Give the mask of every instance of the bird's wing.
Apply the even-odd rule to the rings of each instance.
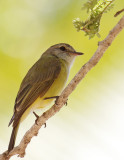
[[[15,100],[14,114],[11,120],[10,121],[9,126],[14,121],[13,126],[16,126],[18,123],[22,115],[26,110],[39,96],[41,97],[45,95],[45,94],[53,83],[56,78],[57,78],[59,74],[61,69],[61,65],[59,59],[55,57],[51,56],[52,57],[43,57],[36,62],[28,72],[21,84],[19,91],[17,95],[16,102]]]

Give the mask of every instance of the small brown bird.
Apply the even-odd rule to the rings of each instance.
[[[20,122],[22,122],[27,116],[31,111],[33,111],[38,108],[43,108],[49,105],[54,100],[52,99],[47,99],[47,97],[54,97],[60,95],[67,81],[70,70],[70,68],[74,61],[76,56],[84,54],[80,52],[76,52],[69,44],[61,43],[52,46],[44,52],[39,60],[33,65],[24,78],[21,84],[15,101],[14,112],[14,113],[9,123],[9,127],[13,122],[13,128],[8,148],[9,153],[14,147],[16,138],[16,137]]]

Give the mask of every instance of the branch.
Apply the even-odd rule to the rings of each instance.
[[[116,17],[123,12],[124,12],[124,8],[120,10],[121,11],[115,12],[117,13],[113,16]]]
[[[17,154],[20,157],[24,157],[26,148],[29,143],[34,136],[37,136],[38,132],[41,127],[46,121],[57,113],[63,106],[66,102],[69,95],[72,93],[79,83],[94,66],[98,63],[105,52],[111,44],[115,38],[120,32],[124,27],[124,15],[117,24],[110,32],[106,38],[102,41],[98,43],[98,48],[95,53],[89,61],[84,65],[82,67],[76,75],[71,81],[68,85],[64,90],[60,96],[55,104],[47,111],[42,114],[39,118],[36,125],[35,123],[25,134],[19,145],[16,147],[9,153],[6,151],[2,154],[0,156],[0,160],[9,160],[12,156]]]

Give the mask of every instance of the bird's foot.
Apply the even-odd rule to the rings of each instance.
[[[39,117],[34,111],[33,113],[35,116],[36,117],[35,124],[38,125],[37,122],[39,118]]]
[[[57,99],[58,101],[59,96],[55,96],[51,97],[47,97],[43,99],[45,100],[50,99],[56,99],[55,102],[56,105],[57,103]]]
[[[64,104],[66,107],[68,104],[68,98]]]
[[[46,123],[44,123],[44,128],[46,128]]]
[[[55,102],[56,105],[57,103],[57,99],[58,101],[59,96],[55,96],[51,97],[47,97],[43,99],[45,100],[50,99],[56,99]],[[63,104],[67,106],[68,102],[67,104],[68,98],[67,101]]]
[[[51,99],[58,99],[60,97],[58,96],[51,96],[53,97],[48,97],[44,98],[44,100]]]
[[[36,117],[35,124],[38,125],[37,120],[38,122],[39,117],[34,111],[33,113],[35,116]],[[44,128],[46,128],[46,123],[44,123]]]

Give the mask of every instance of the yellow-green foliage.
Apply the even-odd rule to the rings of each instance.
[[[86,36],[88,35],[89,37],[89,39],[94,37],[96,35],[99,37],[100,36],[98,32],[99,32],[100,22],[102,15],[108,11],[110,11],[114,4],[113,3],[114,0],[106,1],[108,0],[89,0],[88,2],[84,3],[83,7],[82,8],[83,10],[86,9],[87,13],[90,15],[86,21],[85,19],[85,22],[82,21],[78,18],[74,19],[73,22],[74,25],[77,30],[78,31],[82,30],[84,31]]]

